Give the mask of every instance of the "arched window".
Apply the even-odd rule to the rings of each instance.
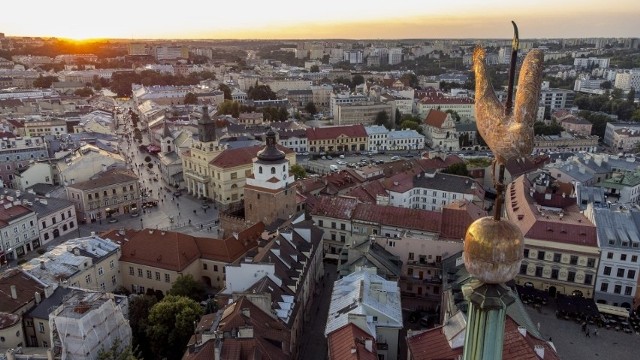
[[[276,171],[275,167],[271,167],[271,174],[275,174],[276,172]]]
[[[261,165],[259,168],[259,174],[262,174],[263,172]]]
[[[285,173],[286,173],[286,165],[283,165],[282,171]]]

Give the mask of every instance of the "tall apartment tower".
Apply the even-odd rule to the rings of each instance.
[[[276,141],[276,135],[273,130],[269,130],[266,135],[266,145],[264,149],[258,152],[257,157],[253,163],[253,176],[247,177],[244,189],[245,213],[245,218],[249,223],[254,224],[261,221],[266,224],[270,224],[277,219],[287,219],[296,212],[296,200],[295,189],[290,186],[294,181],[294,177],[290,173],[290,165],[283,151],[279,150]]]

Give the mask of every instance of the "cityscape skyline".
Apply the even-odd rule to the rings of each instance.
[[[481,8],[475,1],[463,0],[437,4],[411,0],[399,4],[379,1],[369,2],[366,7],[359,3],[346,3],[330,0],[314,5],[311,10],[301,8],[299,3],[289,0],[278,0],[266,3],[250,0],[239,10],[228,4],[207,3],[192,1],[182,7],[186,9],[180,12],[171,7],[151,7],[147,4],[126,2],[122,0],[111,1],[108,7],[104,6],[79,17],[77,8],[84,5],[78,0],[65,0],[62,4],[35,0],[37,11],[25,17],[14,15],[25,12],[18,3],[6,4],[0,18],[5,36],[25,36],[58,37],[80,40],[102,38],[131,39],[409,39],[432,38],[509,38],[511,34],[510,20],[516,21],[522,30],[522,38],[623,37],[640,37],[635,19],[640,15],[640,3],[629,0],[621,0],[603,7],[600,2],[571,0],[558,4],[550,0],[517,3],[504,0],[483,1]],[[97,19],[106,20],[102,24]]]

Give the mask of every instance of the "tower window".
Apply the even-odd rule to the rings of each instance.
[[[271,167],[271,174],[275,174],[276,172],[276,171],[275,167]]]
[[[283,165],[283,168],[282,170],[285,174],[286,172],[286,165]]]
[[[261,166],[260,165],[259,169],[258,169],[260,174],[264,173],[263,172],[263,170]]]

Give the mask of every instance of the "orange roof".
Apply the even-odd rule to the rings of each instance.
[[[290,341],[290,332],[282,321],[272,315],[265,312],[244,296],[229,305],[224,309],[220,323],[217,329],[220,333],[224,333],[247,326],[251,327],[253,331],[253,336],[248,338],[235,337],[237,338],[226,337],[222,342],[221,359],[289,359],[288,345]]]
[[[349,323],[327,335],[328,349],[328,359],[333,360],[377,360],[377,352],[375,346],[375,339],[369,334],[352,323]],[[371,340],[372,344],[371,351],[367,350],[365,344],[365,340]]]
[[[221,239],[197,237],[177,232],[164,231],[148,229],[142,230],[127,230],[123,233],[117,230],[113,230],[104,234],[102,236],[122,245],[122,254],[120,260],[122,261],[144,265],[176,271],[181,271],[199,258],[228,263],[232,262],[257,245],[256,241],[264,228],[261,222],[241,232],[237,237],[230,237],[226,239]]]
[[[529,333],[522,335],[518,329],[517,323],[511,318],[507,316],[505,325],[503,349],[503,360],[540,360],[534,349],[537,344],[544,347],[544,359],[553,360],[558,360],[559,358],[557,354],[551,346],[545,341],[534,337]],[[407,344],[413,360],[430,360],[457,359],[463,352],[463,346],[452,349],[449,344],[443,331],[443,327],[440,326],[412,336],[407,336]]]
[[[265,147],[262,145],[256,145],[247,147],[231,149],[226,149],[212,160],[209,164],[222,168],[231,168],[254,163],[253,162],[253,158],[257,157],[257,153]],[[280,145],[276,145],[278,149],[286,154],[290,154],[294,152],[290,149]]]
[[[366,138],[367,134],[363,124],[358,124],[357,125],[339,126],[324,127],[314,128],[307,128],[306,131],[307,138],[309,141],[320,140],[335,139],[341,136],[345,136],[349,138]]]
[[[441,128],[446,119],[448,114],[444,112],[437,110],[431,109],[425,118],[424,123],[427,125],[439,128]]]
[[[13,313],[32,301],[35,301],[35,292],[39,292],[44,297],[44,286],[33,278],[21,270],[15,268],[4,271],[0,275],[0,312]],[[16,286],[16,299],[13,299],[11,291],[11,286]]]

